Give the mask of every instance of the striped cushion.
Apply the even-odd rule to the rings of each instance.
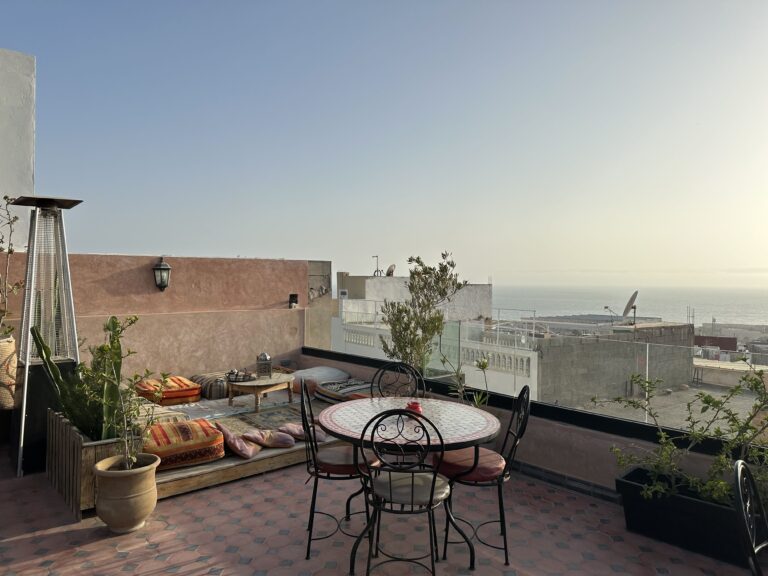
[[[201,394],[203,398],[210,399],[219,399],[228,397],[228,387],[226,371],[197,374],[190,377],[190,380],[201,385]]]
[[[213,461],[224,457],[224,435],[206,419],[197,419],[184,422],[175,422],[154,424],[150,429],[149,434],[143,448],[144,452],[155,454],[161,457],[160,470],[193,465]]]
[[[344,381],[320,383],[316,386],[314,394],[315,398],[329,403],[334,404],[348,400],[366,397],[370,396],[370,390],[371,386],[370,382],[354,379],[344,380]]]
[[[199,401],[201,394],[201,386],[181,376],[169,376],[164,385],[162,381],[154,379],[145,379],[136,384],[137,393],[141,396],[161,405],[166,406]],[[162,395],[159,401],[156,399],[157,391],[162,388]]]

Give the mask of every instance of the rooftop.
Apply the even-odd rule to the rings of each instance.
[[[305,560],[306,522],[311,490],[303,464],[192,493],[161,500],[144,528],[126,535],[112,535],[94,515],[73,524],[64,504],[47,482],[44,473],[15,479],[9,465],[0,468],[0,571],[7,575],[120,574],[148,574],[294,576],[346,574],[352,539],[339,533],[325,540],[313,541],[311,560]],[[477,576],[649,574],[730,576],[745,574],[741,569],[625,531],[622,507],[517,474],[505,485],[510,533],[511,566],[503,566],[503,552],[477,545]],[[381,540],[399,551],[425,549],[424,518],[385,519]],[[475,521],[496,513],[494,490],[474,490],[461,486],[454,504],[458,515]],[[349,493],[350,482],[322,482],[318,505],[320,509],[338,513]],[[469,574],[466,548],[451,544],[447,560],[437,565],[438,574]],[[411,573],[401,564],[388,564],[375,573],[399,575]],[[356,574],[364,574],[367,545],[364,541],[358,553]],[[357,515],[348,526],[353,533],[362,527],[362,515]],[[0,462],[8,462],[7,454],[0,453]],[[320,520],[319,528],[327,530],[329,525]]]

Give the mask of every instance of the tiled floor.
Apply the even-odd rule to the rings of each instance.
[[[59,497],[47,485],[45,475],[34,475],[21,479],[0,475],[0,575],[174,574],[191,575],[209,574],[275,576],[346,575],[352,539],[341,534],[313,543],[312,558],[305,561],[306,515],[312,490],[303,465],[160,501],[146,526],[135,533],[117,536],[109,533],[95,516],[73,525]],[[592,575],[615,574],[656,575],[744,575],[745,571],[625,531],[621,507],[517,475],[507,486],[511,566],[503,566],[503,552],[478,545],[477,575]],[[381,538],[388,546],[418,551],[428,546],[424,516],[386,523]],[[494,491],[459,488],[456,497],[456,513],[474,520],[496,513]],[[320,508],[337,513],[354,483],[348,482],[321,482]],[[448,561],[438,563],[437,574],[469,574],[466,546],[450,545]],[[389,564],[374,573],[392,575],[426,572],[405,564]],[[366,540],[359,551],[356,574],[365,573]],[[362,515],[352,519],[350,529],[359,530],[362,525]],[[328,528],[329,521],[320,520],[320,528]]]

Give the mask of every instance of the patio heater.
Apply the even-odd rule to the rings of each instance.
[[[27,259],[19,352],[19,359],[23,367],[23,382],[18,434],[17,477],[26,472],[42,471],[45,467],[46,418],[47,408],[56,406],[56,397],[42,369],[41,360],[30,334],[31,327],[37,326],[44,340],[51,350],[51,358],[57,362],[70,363],[72,368],[79,362],[79,356],[74,308],[62,210],[69,209],[81,203],[77,200],[59,198],[22,196],[13,201],[14,206],[31,206]]]

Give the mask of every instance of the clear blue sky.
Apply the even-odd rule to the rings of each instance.
[[[393,262],[403,274],[409,254],[435,262],[442,250],[452,251],[463,279],[507,285],[521,284],[766,286],[768,191],[768,2],[695,0],[337,2],[333,1],[136,1],[128,2],[4,0],[0,5],[0,46],[37,57],[36,194],[81,198],[86,202],[66,216],[71,252],[261,257],[333,260],[334,269],[370,274],[377,253],[382,268]]]

